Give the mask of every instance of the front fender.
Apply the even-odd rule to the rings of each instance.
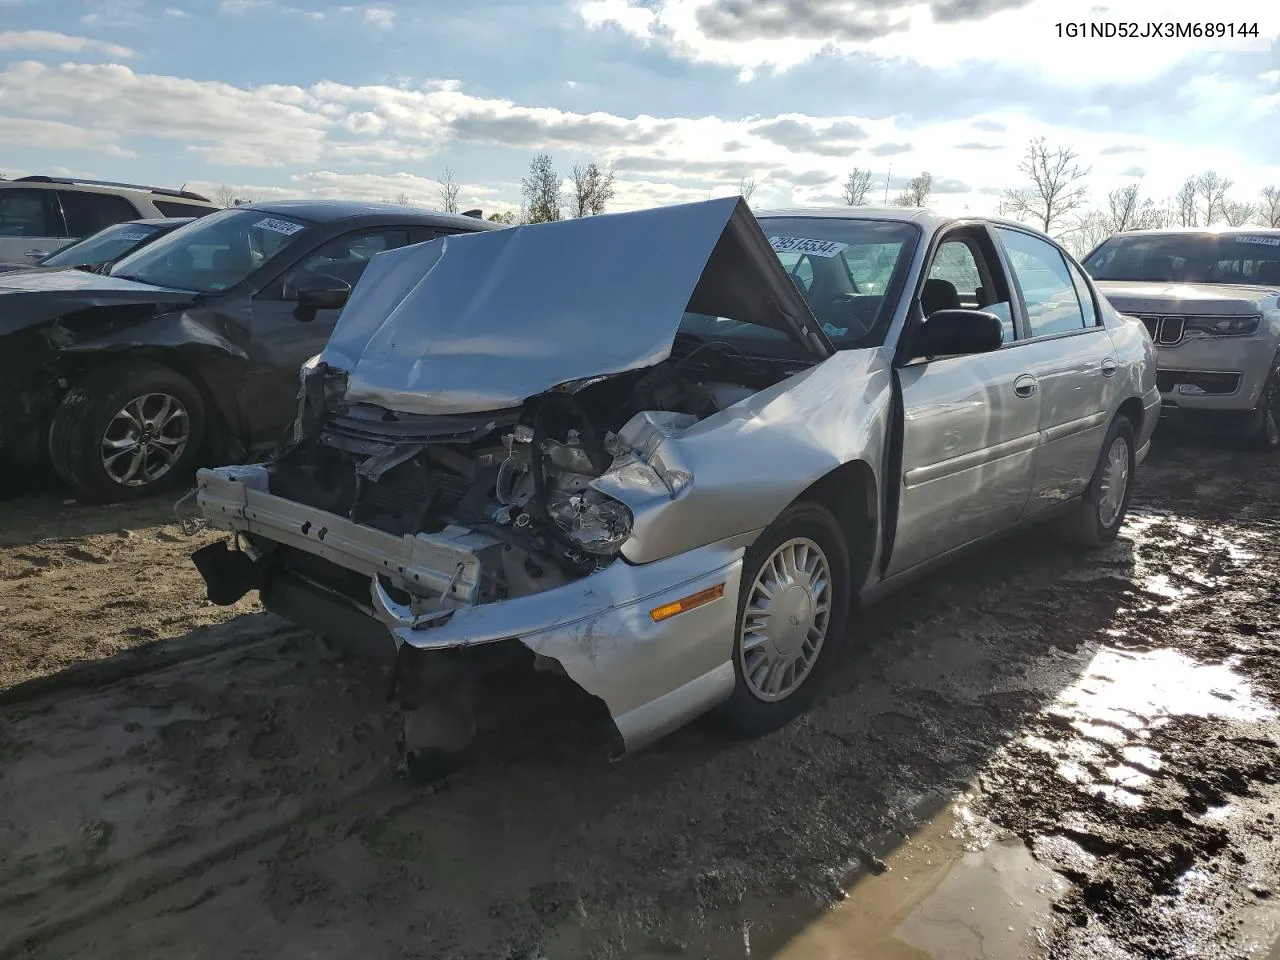
[[[631,563],[649,563],[713,542],[745,537],[766,527],[791,503],[817,481],[848,461],[882,464],[892,395],[889,355],[881,350],[846,351],[685,429],[651,432],[645,450],[622,460],[593,483],[597,489],[627,504],[633,515],[633,533],[621,550],[624,558]],[[631,423],[619,435],[629,436]]]

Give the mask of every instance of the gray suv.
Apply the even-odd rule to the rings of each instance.
[[[1280,229],[1246,228],[1191,228],[1121,233],[1107,240],[1085,258],[1083,265],[1118,311],[1142,319],[1159,349],[1158,380],[1165,414],[1233,428],[1264,449],[1280,450]]]

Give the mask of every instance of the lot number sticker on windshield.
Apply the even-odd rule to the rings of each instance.
[[[267,230],[287,236],[291,236],[304,229],[304,225],[288,221],[271,218],[265,218],[253,224],[255,228]]]
[[[784,237],[776,236],[770,238],[771,245],[776,252],[789,252],[800,253],[825,258],[832,258],[848,247],[847,243],[792,237]]]
[[[1235,238],[1237,243],[1249,243],[1280,247],[1280,236],[1273,237],[1269,236],[1249,235],[1242,235]]]
[[[150,235],[149,231],[141,230],[143,231],[125,231],[116,235],[115,239],[126,241],[146,240]]]

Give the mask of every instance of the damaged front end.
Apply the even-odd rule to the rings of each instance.
[[[694,472],[667,448],[682,433],[788,378],[796,367],[765,367],[681,341],[678,328],[687,308],[727,317],[736,300],[773,302],[773,322],[818,358],[826,344],[746,208],[723,202],[677,208],[670,224],[648,212],[555,229],[519,229],[450,239],[374,258],[324,353],[303,367],[293,431],[270,463],[200,471],[196,503],[212,525],[234,532],[236,551],[217,543],[194,554],[214,602],[231,603],[256,587],[266,607],[341,644],[398,661],[416,711],[439,708],[430,723],[405,724],[411,752],[456,755],[473,724],[458,719],[458,692],[480,672],[521,657],[556,666],[607,706],[626,749],[635,749],[683,724],[728,695],[735,681],[730,655],[743,543],[733,537],[696,538],[677,549],[636,551],[636,529],[695,487]],[[665,268],[679,271],[673,283],[644,282],[659,289],[614,337],[614,323],[638,305],[620,288],[618,307],[537,273],[542,251],[568,245],[621,256],[648,233],[684,226],[685,246]],[[593,323],[598,348],[573,323]]]

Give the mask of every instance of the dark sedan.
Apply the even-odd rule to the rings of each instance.
[[[273,446],[296,412],[299,365],[324,348],[342,305],[372,257],[379,252],[452,234],[502,228],[481,219],[385,204],[326,201],[255,203],[216,212],[151,242],[115,263],[104,276],[71,269],[0,274],[0,458],[33,468],[47,457],[56,472],[86,500],[121,500],[142,497],[188,477],[198,461],[234,462]]]
[[[118,260],[195,219],[191,217],[155,218],[126,221],[110,225],[89,236],[61,248],[39,260],[35,265],[35,269],[51,269],[74,268],[102,272]],[[31,265],[0,265],[0,273],[31,270]]]

